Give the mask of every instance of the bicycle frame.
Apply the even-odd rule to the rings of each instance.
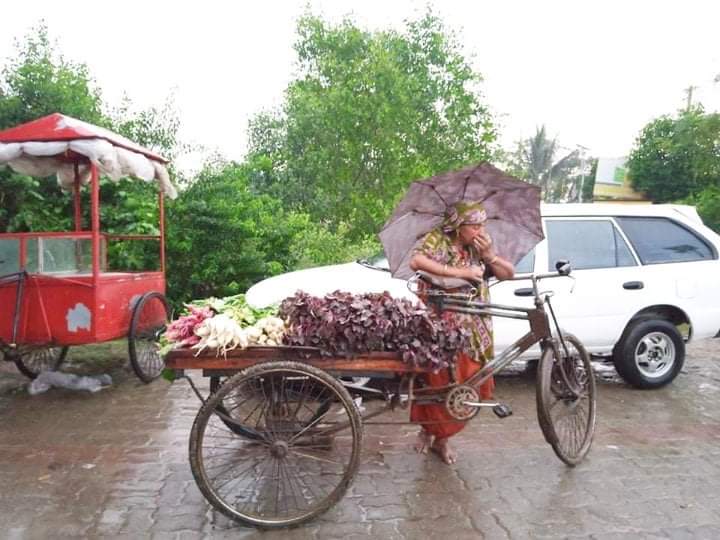
[[[482,316],[492,316],[525,320],[529,322],[530,330],[489,362],[462,384],[470,386],[478,386],[501,371],[539,341],[543,354],[552,342],[552,332],[549,318],[543,304],[547,303],[560,342],[565,346],[560,328],[551,306],[549,295],[542,295],[538,289],[538,281],[546,278],[567,276],[567,273],[555,272],[544,274],[526,274],[513,277],[507,281],[531,280],[535,307],[529,308],[482,302],[472,299],[478,291],[471,288],[468,293],[449,293],[436,289],[431,289],[428,293],[428,303],[437,307],[437,309]],[[451,388],[457,385],[452,365],[450,369],[452,383],[442,387],[416,389],[414,393],[415,401],[422,402],[421,397],[431,398],[438,398]]]

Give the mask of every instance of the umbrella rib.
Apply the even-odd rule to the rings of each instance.
[[[444,197],[442,197],[442,196],[435,187],[434,185],[430,184],[422,184],[430,187],[440,199],[447,208],[448,204]]]

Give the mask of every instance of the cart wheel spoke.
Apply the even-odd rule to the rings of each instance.
[[[18,369],[29,378],[34,379],[43,371],[56,371],[67,355],[68,347],[34,347],[15,352],[12,357]]]
[[[190,456],[192,470],[200,489],[213,506],[228,516],[248,524],[263,527],[281,527],[302,523],[322,513],[340,499],[354,476],[358,467],[362,429],[359,414],[348,392],[336,379],[319,369],[295,362],[268,362],[249,368],[216,387],[198,414],[191,433]]]

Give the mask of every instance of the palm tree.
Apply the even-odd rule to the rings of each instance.
[[[547,135],[545,126],[538,127],[534,136],[525,140],[518,142],[517,149],[510,160],[510,170],[516,175],[542,188],[544,200],[551,202],[562,200],[576,200],[578,195],[577,179],[579,179],[578,170],[583,164],[579,149],[573,150],[556,160],[558,153],[563,149],[555,138],[550,139]]]

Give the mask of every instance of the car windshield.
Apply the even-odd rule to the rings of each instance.
[[[384,270],[389,270],[389,266],[385,253],[381,252],[366,259],[359,259],[357,262],[365,266],[377,269]]]

